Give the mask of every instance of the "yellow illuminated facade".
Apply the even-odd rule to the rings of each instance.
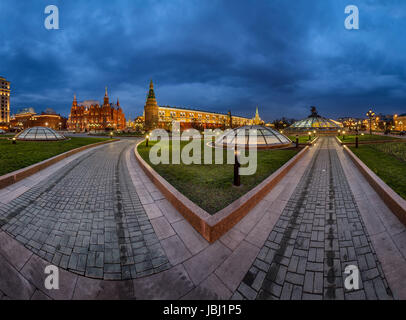
[[[404,114],[398,115],[394,115],[394,130],[401,131],[406,131],[406,113]]]
[[[10,118],[10,82],[8,81],[4,78],[0,77],[0,129],[7,129],[9,128]]]
[[[148,95],[144,109],[145,129],[150,130],[158,128],[170,129],[174,121],[180,122],[181,129],[194,128],[202,129],[211,128],[221,128],[230,127],[230,114],[226,114],[190,109],[166,106],[158,106],[155,96],[153,83],[151,79]],[[254,123],[263,124],[263,121],[260,119],[257,107],[255,118],[253,119],[232,115],[232,127],[254,124]]]

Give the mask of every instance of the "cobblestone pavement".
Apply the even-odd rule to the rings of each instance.
[[[125,153],[135,146],[134,141],[124,140],[92,151],[76,159],[58,171],[50,178],[40,183],[6,205],[0,207],[0,228],[14,237],[32,251],[49,262],[68,270],[87,277],[110,280],[122,280],[136,278],[162,271],[171,267],[138,196],[130,177],[125,160]]]
[[[392,294],[371,243],[336,151],[337,145],[333,138],[321,138],[316,153],[264,245],[234,294],[233,299],[393,299]],[[345,268],[349,265],[356,265],[360,271],[360,289],[348,291],[344,288]]]

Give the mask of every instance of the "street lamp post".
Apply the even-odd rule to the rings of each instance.
[[[146,138],[146,147],[150,146],[149,145],[149,135],[147,135]]]
[[[234,154],[235,154],[234,169],[234,181],[233,181],[235,186],[240,186],[240,180],[239,169],[240,165],[238,157],[237,145],[235,145],[235,149]]]
[[[371,108],[366,114],[366,115],[369,119],[370,135],[372,135],[372,119],[375,115],[375,111],[374,113],[372,110]]]

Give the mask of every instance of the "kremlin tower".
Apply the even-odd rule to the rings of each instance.
[[[146,102],[144,109],[145,119],[145,128],[146,130],[150,130],[155,129],[158,125],[158,107],[155,96],[153,84],[152,80],[151,80],[148,94]]]

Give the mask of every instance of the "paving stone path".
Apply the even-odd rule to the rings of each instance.
[[[153,184],[137,163],[131,149],[137,140],[126,140],[84,151],[0,191],[0,299],[231,299],[406,299],[406,228],[385,205],[333,138],[322,138],[257,206],[219,240],[211,244],[201,237]],[[51,263],[60,266],[60,290],[49,290],[44,287],[44,268]],[[344,289],[345,269],[347,265],[356,265],[360,270],[361,280],[359,290],[351,291]]]
[[[336,151],[337,145],[332,138],[322,138],[313,159],[264,245],[232,298],[259,299],[393,299],[392,294],[371,243]],[[344,285],[345,276],[344,271],[348,265],[358,266],[360,273],[360,290],[345,290]]]
[[[132,279],[166,270],[171,267],[132,183],[125,160],[125,153],[135,146],[134,142],[124,140],[90,152],[76,159],[58,171],[50,178],[40,183],[6,205],[0,207],[0,227],[36,254],[51,263],[78,274],[93,278],[112,280]]]

